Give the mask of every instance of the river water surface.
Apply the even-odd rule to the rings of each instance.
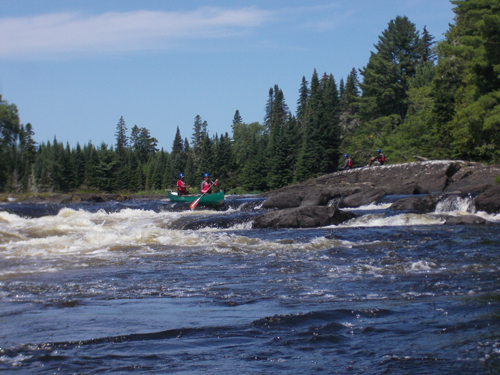
[[[470,198],[453,198],[430,214],[390,211],[390,203],[399,197],[387,197],[384,202],[351,210],[360,216],[342,225],[312,229],[252,230],[251,218],[260,212],[261,198],[228,196],[226,203],[216,211],[199,208],[191,213],[187,206],[164,201],[62,205],[8,203],[0,206],[0,371],[7,373],[81,373],[270,374],[500,374],[500,216],[471,212],[489,220],[487,225],[444,226],[444,216],[471,213]]]

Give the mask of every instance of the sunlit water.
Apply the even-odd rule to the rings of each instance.
[[[231,197],[217,210],[198,209],[192,213],[187,206],[163,201],[146,201],[74,205],[22,205],[14,203],[0,205],[0,370],[5,372],[38,373],[214,373],[314,374],[318,373],[415,374],[500,373],[500,217],[472,211],[472,197],[454,197],[438,206],[435,213],[391,212],[392,199],[351,210],[360,216],[342,225],[314,229],[256,230],[250,225],[253,217],[261,212],[261,198]],[[488,219],[486,226],[445,226],[443,216],[472,214]]]

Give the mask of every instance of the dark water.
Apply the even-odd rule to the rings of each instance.
[[[281,374],[500,374],[500,217],[477,213],[490,220],[486,226],[443,226],[442,214],[459,215],[471,202],[456,201],[450,212],[441,207],[436,214],[394,213],[386,204],[356,209],[360,217],[342,226],[302,230],[251,230],[252,216],[260,212],[261,200],[248,197],[232,197],[218,210],[186,211],[187,206],[158,201],[60,206],[5,204],[0,207],[0,371],[7,373],[72,373]]]

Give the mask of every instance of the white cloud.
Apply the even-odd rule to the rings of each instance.
[[[164,49],[186,39],[202,39],[238,36],[261,25],[270,18],[271,13],[254,7],[234,10],[215,8],[202,8],[189,12],[138,11],[130,12],[111,12],[98,15],[84,15],[80,13],[59,13],[34,16],[0,18],[0,58],[33,58],[69,55],[75,53],[100,53],[141,50]]]

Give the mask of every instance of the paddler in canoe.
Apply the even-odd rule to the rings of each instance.
[[[187,190],[190,186],[185,184],[184,180],[184,176],[181,172],[179,175],[179,180],[177,183],[177,193],[168,191],[167,196],[171,201],[176,202],[191,203],[193,206],[193,210],[198,204],[209,205],[207,206],[223,204],[224,198],[224,190],[213,194],[212,187],[214,186],[218,186],[218,179],[211,181],[208,173],[203,174],[204,180],[200,186],[201,194],[188,194]]]
[[[211,194],[212,192],[212,186],[218,186],[218,179],[215,180],[215,182],[211,181],[208,173],[204,173],[203,178],[204,176],[204,180],[201,183],[200,189],[202,194]]]
[[[187,195],[188,193],[187,189],[190,188],[190,185],[187,185],[184,181],[184,177],[185,177],[183,173],[178,174],[179,180],[177,181],[177,185],[178,195]]]

